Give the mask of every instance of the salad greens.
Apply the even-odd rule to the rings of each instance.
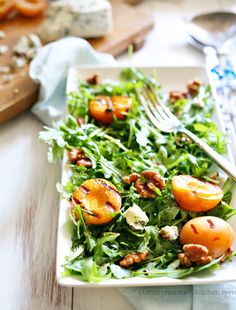
[[[144,83],[152,83],[162,98],[188,129],[195,133],[219,153],[224,153],[226,144],[225,138],[217,129],[211,119],[214,103],[209,86],[201,86],[199,96],[178,100],[173,106],[162,93],[159,83],[153,78],[146,76],[138,69],[127,69],[122,71],[120,82],[108,81],[94,86],[80,80],[77,91],[68,94],[68,114],[65,122],[60,121],[51,128],[45,127],[45,131],[40,133],[40,140],[49,144],[48,158],[50,162],[54,161],[57,157],[62,158],[64,152],[79,147],[92,162],[92,167],[88,168],[69,163],[72,173],[69,182],[64,185],[58,184],[57,188],[64,198],[70,201],[75,190],[86,180],[94,178],[103,178],[114,184],[119,191],[122,198],[122,204],[121,211],[114,215],[114,219],[110,223],[103,225],[86,225],[81,207],[76,206],[79,221],[71,211],[73,227],[71,254],[65,260],[65,275],[76,274],[82,280],[93,282],[98,282],[111,278],[119,279],[136,276],[151,277],[157,277],[164,276],[176,278],[182,278],[192,273],[206,269],[213,270],[219,267],[219,259],[214,260],[208,265],[186,268],[181,266],[177,257],[182,248],[178,240],[172,241],[163,239],[159,234],[160,228],[166,225],[175,225],[180,229],[190,219],[203,214],[185,211],[179,208],[173,197],[171,190],[171,180],[174,175],[186,174],[216,182],[209,177],[212,161],[202,150],[184,135],[179,133],[162,133],[153,126],[147,118],[137,96],[137,89],[142,87]],[[127,113],[125,120],[114,119],[111,125],[105,126],[95,121],[89,114],[89,101],[100,95],[126,95],[132,98],[132,107]],[[139,173],[145,170],[155,170],[165,177],[166,186],[163,191],[156,191],[156,198],[142,199],[133,185],[129,186],[122,181],[122,176],[128,175],[134,172]],[[142,231],[133,230],[127,223],[123,212],[135,203],[147,214],[149,221]],[[228,179],[224,186],[224,197],[217,207],[205,214],[213,215],[227,220],[236,213],[229,205],[232,195],[231,183]],[[127,269],[119,266],[119,262],[129,253],[144,251],[148,250],[148,259]],[[82,117],[84,122],[82,126],[78,125],[77,119]],[[204,104],[198,105],[199,99]]]

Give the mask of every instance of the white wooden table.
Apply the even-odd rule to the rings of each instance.
[[[46,157],[47,147],[37,142],[38,132],[42,129],[42,125],[30,112],[26,112],[4,125],[0,126],[0,310],[43,310],[52,309],[111,310],[130,310],[135,308],[115,289],[74,289],[59,287],[55,281],[55,256],[58,203],[58,195],[55,189],[55,185],[60,176],[60,166],[49,164]],[[145,10],[151,11],[156,17],[156,26],[154,30],[148,37],[145,47],[134,55],[134,63],[138,65],[190,65],[203,64],[203,56],[187,44],[184,36],[183,17],[192,12],[223,8],[230,8],[236,1],[216,0],[207,0],[207,9],[204,1],[184,1],[179,4],[170,4],[153,0],[147,1],[140,5]],[[127,64],[127,56],[121,56],[120,61]]]

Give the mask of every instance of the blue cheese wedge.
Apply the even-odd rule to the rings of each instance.
[[[128,208],[124,213],[124,215],[128,224],[134,229],[137,230],[143,230],[149,220],[146,214],[138,205],[134,204],[133,205],[133,206]]]
[[[45,43],[50,42],[68,36],[76,36],[84,38],[98,37],[106,35],[112,31],[112,11],[111,4],[106,0],[59,0],[51,3],[47,11],[45,20],[39,29],[38,33],[41,39]]]

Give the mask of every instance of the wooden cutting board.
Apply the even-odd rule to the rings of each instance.
[[[131,6],[121,0],[111,0],[113,9],[114,27],[113,33],[103,38],[89,40],[93,47],[99,51],[111,53],[112,55],[117,56],[124,52],[130,44],[134,44],[135,49],[143,45],[145,34],[153,28],[153,21],[151,17],[143,13],[136,7]],[[16,115],[32,106],[37,100],[39,86],[30,79],[28,73],[28,67],[15,72],[12,80],[4,84],[0,83],[0,124],[12,118]],[[5,66],[10,63],[12,55],[12,48],[18,41],[20,36],[32,32],[36,31],[39,26],[42,22],[43,18],[33,19],[27,19],[20,17],[16,17],[10,20],[0,22],[0,30],[4,31],[7,35],[4,39],[0,39],[0,44],[8,45],[10,49],[8,53],[4,55],[0,55],[0,66]],[[2,75],[0,72],[0,82],[1,80]]]

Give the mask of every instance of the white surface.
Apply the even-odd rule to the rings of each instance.
[[[136,309],[115,289],[72,289],[59,287],[55,281],[55,239],[57,226],[58,198],[55,188],[56,180],[59,180],[60,171],[59,166],[49,165],[46,158],[47,146],[38,143],[37,139],[38,133],[42,128],[41,124],[31,113],[27,112],[4,125],[0,125],[0,205],[1,213],[0,236],[0,309],[9,310],[51,310],[58,309],[69,310],[73,309],[86,310],[129,310]],[[175,4],[167,3],[155,0],[149,0],[140,5],[144,10],[152,13],[157,21],[154,31],[148,36],[144,48],[136,53],[133,58],[133,64],[150,65],[203,65],[204,59],[200,52],[189,46],[184,39],[183,17],[196,12],[230,8],[236,5],[235,0],[190,0]],[[171,309],[191,310],[189,294],[185,299],[187,304],[179,306],[177,295],[172,293],[173,303],[163,303],[163,308],[155,306],[149,309]],[[234,309],[226,306],[226,302],[215,305],[214,309]],[[146,304],[145,299],[140,301],[139,309],[143,310]],[[127,56],[123,56],[118,59],[123,63],[127,63]],[[151,299],[150,292],[146,292],[146,298]],[[206,309],[209,295],[206,295],[205,307]],[[195,310],[202,310],[202,308],[196,306]],[[199,295],[195,295],[194,300],[198,299]],[[227,299],[232,298],[226,294]],[[165,298],[161,296],[161,301]],[[214,296],[210,296],[216,300]]]
[[[138,277],[120,280],[112,279],[98,283],[98,284],[81,281],[76,276],[62,277],[61,275],[64,269],[62,267],[65,261],[65,256],[70,254],[71,238],[71,220],[68,219],[68,211],[71,206],[69,202],[62,198],[60,205],[58,227],[57,254],[57,279],[58,283],[65,286],[82,287],[105,287],[143,286],[180,285],[195,284],[193,285],[236,281],[236,258],[233,258],[232,263],[224,263],[219,270],[212,272],[204,272],[182,279],[174,279],[163,277],[150,279]],[[158,78],[164,90],[181,89],[185,87],[187,81],[196,77],[199,77],[203,82],[208,83],[209,81],[208,77],[204,68],[200,67],[148,67],[141,69],[147,74],[155,74]],[[77,67],[70,70],[68,79],[67,92],[69,92],[77,89],[77,84],[78,78],[84,80],[95,73],[99,74],[101,80],[105,80],[110,79],[114,81],[119,80],[120,72],[123,69],[119,67],[107,68],[91,68]],[[62,177],[62,183],[66,185],[70,172],[67,168],[67,164],[65,161]],[[214,121],[217,125],[220,130],[221,128],[221,119],[217,113],[214,113]],[[231,222],[236,234],[236,218],[233,218]],[[235,190],[232,205],[236,202],[236,192]]]

